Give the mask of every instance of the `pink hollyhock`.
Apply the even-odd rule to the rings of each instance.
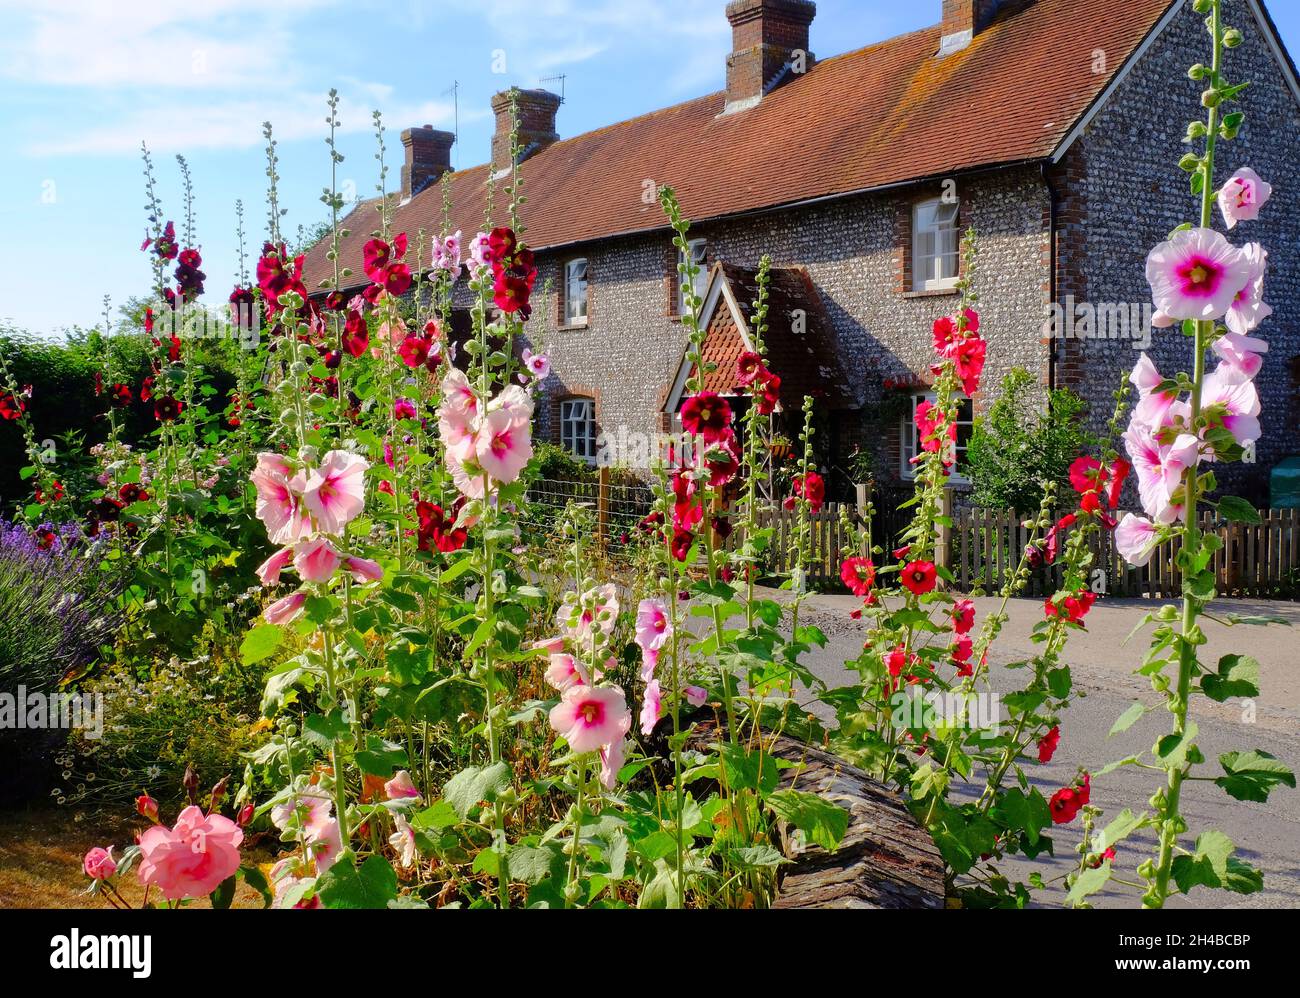
[[[620,741],[629,728],[631,719],[622,690],[615,687],[574,686],[565,691],[560,702],[550,711],[549,720],[552,727],[575,752],[588,752]]]
[[[461,263],[461,233],[459,229],[454,234],[441,240],[436,237],[432,240],[432,247],[433,267],[454,274],[459,270]]]
[[[1179,434],[1171,444],[1160,444],[1156,438],[1156,431],[1133,418],[1123,436],[1138,482],[1139,496],[1145,511],[1159,523],[1170,523],[1182,516],[1181,504],[1175,501],[1184,470],[1197,464],[1200,444],[1196,438],[1188,434]]]
[[[470,239],[468,246],[468,254],[475,270],[482,270],[491,265],[491,241],[488,233],[480,232]]]
[[[139,841],[140,853],[139,878],[143,884],[157,888],[167,900],[201,897],[209,894],[236,872],[240,863],[239,847],[244,834],[233,821],[220,815],[205,815],[199,807],[192,805],[182,811],[173,829],[158,824],[144,832]]]
[[[397,855],[397,865],[403,869],[410,869],[418,863],[419,855],[414,830],[404,816],[396,812],[393,816],[395,830],[388,838],[389,844]]]
[[[306,833],[307,838],[317,837],[326,831],[332,818],[332,799],[321,789],[313,787],[271,808],[270,815],[273,824],[282,831],[287,830],[295,825]]]
[[[904,645],[900,644],[895,647],[884,656],[884,663],[890,675],[894,677],[900,676],[909,662],[909,658]]]
[[[1250,168],[1244,167],[1235,172],[1218,193],[1218,204],[1228,229],[1233,230],[1239,221],[1257,220],[1261,208],[1270,199],[1272,192],[1272,186],[1263,180]]]
[[[732,418],[731,408],[727,401],[712,391],[704,391],[690,398],[682,405],[680,415],[682,426],[687,432],[702,437],[706,443],[715,443],[721,440],[730,426]]]
[[[445,456],[445,464],[452,477],[453,484],[466,499],[483,499],[485,495],[484,469],[478,463],[476,455],[464,460],[459,459],[449,450]]]
[[[1172,239],[1155,247],[1148,256],[1146,271],[1156,309],[1174,320],[1217,320],[1224,317],[1238,292],[1247,282],[1249,266],[1243,254],[1220,233],[1206,227],[1178,231]]]
[[[310,518],[298,495],[302,482],[285,459],[277,454],[265,452],[258,455],[256,465],[250,477],[257,491],[255,512],[265,525],[272,543],[280,544],[292,543],[309,533],[311,528]]]
[[[475,448],[475,430],[469,422],[448,415],[440,417],[438,423],[439,435],[449,455],[462,462],[473,457]]]
[[[94,847],[87,852],[83,859],[83,871],[87,877],[96,880],[102,880],[115,875],[117,866],[112,856],[112,848]]]
[[[275,553],[258,567],[256,573],[263,586],[272,586],[278,584],[282,570],[293,560],[294,551],[292,547],[286,547]]]
[[[650,736],[659,720],[661,715],[662,705],[662,693],[658,679],[652,679],[646,686],[642,708],[639,715],[641,732],[646,736]]]
[[[415,419],[417,415],[417,411],[412,401],[406,398],[399,397],[394,401],[393,412],[394,420]]]
[[[408,770],[399,770],[392,778],[384,784],[384,790],[388,800],[420,799],[421,795],[414,783]]]
[[[1135,567],[1142,567],[1150,562],[1158,536],[1158,530],[1149,520],[1127,512],[1115,528],[1114,535],[1116,549],[1128,564]]]
[[[372,560],[351,556],[346,556],[343,561],[343,566],[358,584],[362,584],[379,581],[383,578],[384,570],[378,563]]]
[[[1202,393],[1202,411],[1207,417],[1211,426],[1222,426],[1230,432],[1238,444],[1244,446],[1259,439],[1262,433],[1258,417],[1262,409],[1258,393],[1253,382],[1231,365],[1221,364],[1204,379]]]
[[[283,598],[267,606],[263,613],[264,619],[271,624],[283,624],[295,619],[302,610],[306,599],[306,593],[299,591]]]
[[[516,385],[512,385],[504,389],[488,406],[488,412],[503,411],[507,413],[512,423],[518,427],[526,427],[530,421],[533,411],[533,401],[524,389]]]
[[[1212,348],[1222,361],[1241,372],[1244,377],[1254,378],[1262,367],[1263,359],[1261,355],[1269,350],[1267,342],[1261,339],[1239,335],[1230,332],[1221,336],[1212,343]]]
[[[1224,319],[1225,324],[1231,333],[1243,336],[1251,332],[1273,313],[1273,309],[1263,301],[1264,283],[1267,267],[1267,252],[1257,243],[1250,243],[1241,249],[1248,268],[1247,279],[1234,298]]]
[[[1044,764],[1050,762],[1058,746],[1060,738],[1059,726],[1055,726],[1037,742],[1039,762]]]
[[[613,790],[617,783],[618,774],[624,763],[626,751],[626,744],[624,739],[620,737],[617,741],[600,748],[599,755],[601,766],[599,779],[606,790]]]
[[[980,318],[977,312],[970,308],[963,309],[958,318],[962,331],[969,333],[977,333],[980,328]]]
[[[473,422],[478,415],[479,405],[478,396],[471,387],[465,373],[453,367],[444,377],[441,388],[440,416],[468,424]]]
[[[303,502],[314,516],[319,529],[330,534],[341,534],[346,527],[364,508],[364,475],[370,464],[363,458],[342,450],[333,450],[326,453],[319,467],[308,476],[303,492]]]
[[[1157,392],[1158,386],[1164,383],[1164,379],[1146,353],[1141,353],[1128,379],[1139,391],[1139,401],[1134,411],[1134,418],[1149,426],[1159,426],[1165,422],[1168,411],[1177,398],[1177,391]]]
[[[954,604],[952,614],[954,631],[959,634],[966,634],[970,632],[974,624],[976,610],[973,601],[967,598],[957,599]]]
[[[545,354],[533,354],[530,349],[525,348],[520,356],[524,366],[536,381],[544,380],[550,374],[550,360]]]
[[[584,681],[581,673],[573,656],[562,652],[549,655],[549,664],[545,674],[546,682],[561,693],[576,685],[584,685]]]
[[[642,666],[640,672],[640,677],[643,682],[649,682],[654,676],[661,653],[661,649],[642,649]]]
[[[672,629],[666,606],[661,599],[642,599],[638,605],[635,633],[636,642],[644,650],[659,650],[671,634]]]
[[[707,692],[703,687],[695,686],[686,686],[683,690],[683,695],[686,700],[691,706],[696,707],[703,706],[707,699]]]
[[[496,481],[502,484],[511,484],[516,479],[533,454],[529,427],[516,422],[507,410],[499,409],[488,414],[475,437],[475,450],[478,462],[485,471]]]

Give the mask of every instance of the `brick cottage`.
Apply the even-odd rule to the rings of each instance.
[[[961,230],[974,225],[981,247],[975,282],[991,359],[980,395],[962,409],[965,421],[986,406],[1009,368],[1026,367],[1047,386],[1069,386],[1089,401],[1091,428],[1104,427],[1117,389],[1149,333],[1145,254],[1194,211],[1186,179],[1177,169],[1185,126],[1197,114],[1201,87],[1185,70],[1206,57],[1208,34],[1188,0],[942,0],[941,24],[821,61],[810,50],[815,4],[806,0],[733,0],[724,7],[734,35],[724,90],[566,140],[556,131],[560,97],[543,90],[517,91],[528,243],[537,251],[540,275],[529,335],[551,356],[553,373],[543,385],[539,432],[589,458],[602,438],[615,441],[671,426],[686,373],[677,256],[654,192],[671,184],[693,224],[690,254],[700,264],[713,388],[733,391],[735,354],[745,342],[759,256],[774,258],[769,363],[783,379],[783,409],[797,414],[807,392],[829,428],[827,468],[846,481],[852,454],[864,449],[882,483],[906,477],[914,442],[909,411],[925,395],[931,360],[930,325],[954,307]],[[1262,499],[1272,464],[1300,450],[1300,133],[1300,84],[1262,1],[1228,0],[1225,16],[1246,38],[1230,55],[1230,77],[1250,81],[1246,125],[1221,157],[1221,177],[1247,163],[1275,187],[1261,220],[1237,232],[1271,250],[1266,299],[1275,312],[1262,331],[1272,346],[1258,380],[1265,428],[1255,463],[1221,470],[1234,488]],[[496,121],[491,164],[451,172],[452,134],[427,127],[405,130],[401,194],[394,194],[393,231],[441,232],[446,173],[453,230],[480,230],[489,180],[510,166],[510,96],[493,98]],[[361,247],[374,227],[374,201],[360,203],[348,217],[341,259],[359,275]],[[1149,349],[1159,368],[1187,367],[1187,341],[1177,331],[1155,331]],[[309,288],[333,271],[323,244],[307,255]]]

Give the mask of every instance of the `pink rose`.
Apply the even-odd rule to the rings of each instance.
[[[111,877],[116,871],[117,867],[112,855],[112,848],[94,847],[87,852],[83,859],[83,869],[86,875],[92,879],[101,880]]]
[[[220,815],[205,815],[199,807],[190,805],[181,812],[173,829],[157,824],[140,837],[141,858],[138,876],[144,885],[156,887],[168,901],[206,896],[236,872],[240,862],[239,847],[244,833],[233,821]]]

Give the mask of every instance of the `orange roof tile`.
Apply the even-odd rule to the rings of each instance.
[[[1167,10],[1172,0],[1024,0],[1008,3],[965,50],[937,59],[938,25],[816,63],[806,74],[788,79],[749,110],[721,117],[726,93],[715,93],[553,144],[525,161],[521,169],[528,200],[521,211],[529,245],[539,249],[664,227],[660,206],[641,201],[644,181],[675,187],[686,215],[697,221],[989,166],[1041,159],[1051,154]],[[469,235],[482,228],[488,167],[479,166],[451,174],[452,227]],[[394,210],[393,231],[432,233],[442,230],[443,202],[440,186],[434,184]],[[373,200],[357,207],[348,220],[353,232],[343,243],[341,258],[359,276],[361,247],[376,226]],[[307,254],[307,286],[312,290],[332,271],[323,242]],[[1094,52],[1105,51],[1109,73],[1094,73]],[[497,224],[505,212],[498,197]]]

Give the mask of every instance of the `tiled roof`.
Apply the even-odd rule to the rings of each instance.
[[[937,59],[938,25],[816,63],[806,74],[789,78],[749,110],[721,117],[726,95],[722,91],[556,143],[529,158],[521,167],[527,201],[521,212],[528,244],[539,249],[664,227],[660,207],[642,200],[645,182],[675,187],[686,215],[696,221],[985,167],[1041,159],[1052,153],[1170,6],[1172,0],[1010,0],[965,50]],[[470,234],[482,228],[488,167],[478,166],[451,174],[452,228]],[[394,210],[393,231],[436,233],[443,229],[443,195],[436,183]],[[359,276],[361,247],[376,226],[373,200],[352,211],[340,259]],[[305,275],[310,290],[332,271],[323,242],[309,252]],[[1096,52],[1105,52],[1107,72],[1096,73]],[[504,217],[503,197],[497,196],[496,223]]]
[[[839,409],[852,405],[852,397],[835,346],[834,336],[820,298],[805,267],[775,267],[770,270],[768,328],[764,338],[768,367],[781,378],[781,404],[787,411],[800,411],[805,396],[812,396],[820,407]],[[718,365],[705,375],[705,388],[724,395],[736,395],[737,359],[746,348],[732,312],[725,299],[719,300],[709,320],[703,351],[704,360]],[[717,265],[730,293],[748,324],[752,319],[757,291],[757,272],[723,262]],[[797,309],[804,315],[797,326],[792,317]]]

